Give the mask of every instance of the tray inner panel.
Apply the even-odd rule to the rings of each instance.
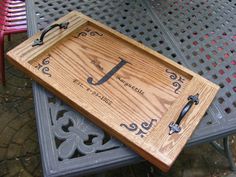
[[[42,72],[45,76],[49,77],[52,84],[62,87],[68,96],[83,108],[87,110],[94,115],[101,118],[102,121],[108,124],[110,121],[114,123],[114,129],[118,126],[135,124],[140,125],[145,122],[157,124],[164,114],[179,96],[192,77],[183,73],[176,68],[170,66],[157,58],[109,32],[90,23],[69,36],[36,59],[28,62],[35,68],[36,72]]]

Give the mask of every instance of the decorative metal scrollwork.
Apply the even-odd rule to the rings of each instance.
[[[48,95],[49,108],[51,123],[51,129],[54,135],[55,141],[55,145],[58,152],[58,159],[61,160],[76,158],[76,157],[83,156],[93,153],[97,153],[114,149],[124,145],[111,137],[80,114],[80,113],[76,112],[59,100],[53,96]]]

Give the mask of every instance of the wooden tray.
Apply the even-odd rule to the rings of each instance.
[[[219,87],[207,80],[154,51],[131,39],[84,15],[74,11],[60,19],[51,27],[47,28],[44,32],[40,32],[27,40],[9,52],[8,53],[9,60],[16,66],[27,73],[33,78],[84,115],[129,146],[138,153],[164,171],[168,170],[189,138],[212,101]],[[35,40],[41,37],[44,41]]]

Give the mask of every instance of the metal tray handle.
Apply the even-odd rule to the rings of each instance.
[[[43,30],[43,31],[39,39],[34,40],[33,45],[32,43],[32,47],[36,46],[41,45],[45,42],[43,42],[45,36],[48,32],[56,27],[59,27],[60,29],[64,28],[62,29],[67,29],[67,28],[69,24],[69,22],[65,22],[63,23],[58,24],[54,24],[50,26],[49,26]]]
[[[199,94],[197,92],[197,94],[193,96],[194,95],[189,96],[188,99],[189,101],[188,102],[183,108],[176,122],[175,123],[173,122],[170,123],[169,126],[170,129],[169,134],[170,135],[174,133],[179,133],[181,130],[180,124],[184,117],[191,108],[193,104],[197,105],[199,102],[199,97],[198,99]]]

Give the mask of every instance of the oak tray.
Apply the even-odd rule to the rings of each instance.
[[[43,31],[38,33],[21,44],[12,50],[7,54],[11,63],[30,75],[34,79],[40,83],[49,90],[111,134],[119,139],[145,158],[164,171],[168,170],[184,146],[212,101],[219,88],[218,86],[160,54],[125,36],[94,20],[78,12],[73,11],[60,19]]]

